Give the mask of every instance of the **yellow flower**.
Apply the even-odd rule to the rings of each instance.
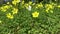
[[[0,9],[1,11],[6,12],[7,9],[6,9],[2,7]]]
[[[2,6],[0,9],[1,11],[6,12],[7,10],[8,9],[12,6],[8,5],[4,5],[6,6]]]
[[[50,10],[55,8],[54,7],[52,4],[46,4],[45,8],[46,6],[46,11],[48,14]],[[52,10],[51,13],[53,13]]]
[[[37,12],[32,13],[32,16],[35,18],[39,16],[39,12],[35,11]]]
[[[19,0],[13,0],[12,3],[13,4],[15,5],[21,1]]]
[[[10,14],[12,13],[8,13],[7,15],[6,13],[6,17],[10,19],[13,19],[13,15]]]
[[[49,13],[49,8],[48,9],[47,7],[46,12]]]
[[[6,3],[9,4],[9,2]]]
[[[12,4],[16,5],[16,2],[14,1],[12,1]]]
[[[30,1],[29,4],[30,5],[33,3]]]
[[[46,11],[48,14],[49,12],[53,13],[53,10],[49,10],[49,8],[47,8]]]
[[[60,8],[60,5],[56,6],[59,8]]]
[[[53,9],[54,7],[54,6],[50,4],[46,4],[45,7],[48,8]]]
[[[39,8],[43,7],[42,3],[41,3],[37,5],[39,6],[37,7],[41,7]]]
[[[24,5],[27,10],[29,5],[29,4],[26,4]]]
[[[24,1],[22,1],[22,4],[24,4]]]
[[[1,19],[0,22],[1,23],[2,23]]]
[[[18,13],[18,9],[17,8],[13,8],[12,12],[13,14],[17,14]]]

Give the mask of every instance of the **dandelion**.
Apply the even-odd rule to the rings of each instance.
[[[37,12],[32,13],[32,16],[35,18],[39,16],[39,12],[35,11]]]
[[[12,13],[7,13],[6,16],[7,18],[12,19],[13,19],[13,15],[10,14]]]

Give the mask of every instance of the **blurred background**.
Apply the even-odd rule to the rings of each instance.
[[[45,3],[49,3],[53,2],[58,3],[60,2],[60,0],[19,0],[22,1],[20,2],[25,1],[25,3],[29,2],[30,1],[37,3],[44,2]],[[0,0],[0,5],[6,3],[7,2],[11,2],[13,0]]]

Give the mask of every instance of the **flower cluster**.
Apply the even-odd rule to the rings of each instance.
[[[18,13],[18,9],[17,8],[13,8],[12,12],[13,14],[17,14]]]
[[[13,4],[15,5],[21,1],[19,0],[13,0],[12,3]]]
[[[10,14],[12,13],[7,13],[6,15],[9,19],[13,19],[13,15]]]
[[[8,8],[9,10],[9,8],[13,6],[11,5],[7,5],[0,7],[0,10],[4,12],[6,12]]]
[[[46,4],[45,8],[46,6],[46,12],[49,13],[49,9],[50,10],[54,9],[54,6],[51,4]],[[53,13],[53,12],[52,11],[52,13]]]

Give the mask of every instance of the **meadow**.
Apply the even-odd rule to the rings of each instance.
[[[29,3],[24,3],[24,1],[20,2],[20,0],[14,0],[11,2],[7,2],[7,3],[0,6],[0,34],[60,34],[60,4],[52,2],[50,3],[44,3],[42,2],[38,3],[34,3],[30,1]]]

